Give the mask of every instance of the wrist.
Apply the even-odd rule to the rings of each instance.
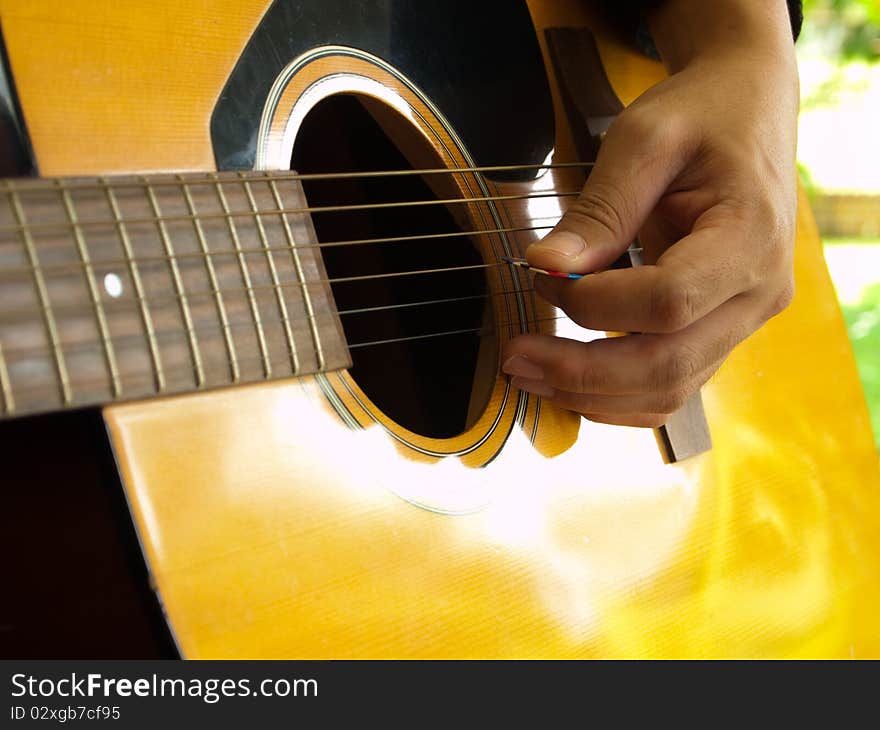
[[[783,0],[667,0],[647,15],[647,22],[657,48],[670,73],[677,73],[700,59],[721,57],[733,51],[740,56],[747,48],[749,57],[761,62],[767,60],[775,64],[782,60],[794,65],[793,43],[787,5]]]

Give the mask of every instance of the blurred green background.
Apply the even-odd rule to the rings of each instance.
[[[824,243],[826,259],[843,310],[872,417],[875,441],[880,452],[880,0],[804,0],[805,23],[797,48],[801,80],[801,112],[799,128],[799,168],[810,197]]]

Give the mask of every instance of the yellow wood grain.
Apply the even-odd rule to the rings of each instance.
[[[240,53],[268,6],[265,0],[195,0],[191,2],[119,2],[115,0],[72,0],[68,2],[33,2],[29,0],[1,0],[0,13],[12,69],[42,175],[174,170],[206,170],[214,168],[209,131],[210,112]]]
[[[880,478],[864,400],[811,215],[805,204],[800,207],[794,304],[739,347],[703,391],[714,444],[713,451],[678,465],[663,465],[652,432],[582,423],[572,446],[569,416],[542,413],[537,449],[515,428],[497,458],[481,470],[454,459],[409,459],[379,425],[352,431],[337,418],[313,379],[114,407],[105,412],[137,527],[158,591],[182,651],[189,657],[303,657],[880,656]],[[0,1],[4,35],[41,170],[45,175],[211,167],[208,119],[218,93],[267,3],[257,1],[116,3]],[[625,102],[661,76],[659,67],[604,39],[600,46],[612,80]],[[575,2],[531,2],[537,26],[586,23]],[[572,148],[557,104],[558,152],[562,160]]]

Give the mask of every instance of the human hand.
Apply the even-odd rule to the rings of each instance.
[[[610,127],[584,190],[549,235],[526,251],[532,266],[572,273],[599,272],[575,281],[535,276],[535,290],[579,324],[590,329],[639,333],[585,343],[543,335],[522,335],[505,344],[501,366],[515,387],[537,394],[597,422],[650,427],[662,425],[719,367],[733,347],[790,304],[794,290],[792,270],[797,198],[795,154],[798,88],[796,64],[785,2],[669,0],[648,19],[653,37],[672,75],[637,99]],[[632,269],[600,271],[615,261],[638,233],[644,250],[645,265]]]

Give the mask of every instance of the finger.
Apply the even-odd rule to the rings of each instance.
[[[627,415],[611,414],[589,413],[583,413],[582,416],[588,420],[599,423],[621,426],[649,428],[658,428],[664,425],[669,418],[669,414],[652,414],[648,413],[644,414]]]
[[[589,420],[616,425],[647,427],[655,428],[664,424],[671,414],[680,408],[686,398],[679,405],[673,400],[664,400],[655,396],[635,395],[614,396],[577,394],[554,390],[541,381],[531,381],[517,376],[511,379],[511,385],[515,387],[538,396],[564,409],[578,413]]]
[[[621,416],[644,414],[671,414],[682,408],[692,394],[692,387],[694,392],[705,383],[724,361],[720,359],[707,368],[695,378],[691,386],[657,392],[617,395],[572,393],[567,391],[555,390],[544,382],[531,380],[519,376],[511,378],[512,386],[550,401],[562,408],[583,414],[592,413],[611,414]]]
[[[553,305],[562,308],[570,318],[582,326],[596,330],[665,333],[681,330],[705,316],[733,297],[756,287],[767,270],[761,270],[762,262],[748,256],[748,243],[738,231],[706,225],[682,239],[661,256],[657,264],[627,269],[613,269],[586,276],[578,280],[560,280],[537,275],[535,289]]]
[[[527,249],[526,256],[533,266],[572,273],[585,273],[609,266],[631,242],[640,227],[684,165],[688,155],[684,138],[668,115],[659,118],[633,106],[624,112],[612,125],[605,137],[595,164],[579,197],[569,206],[556,226],[545,238]]]
[[[525,335],[514,338],[505,345],[502,356],[502,371],[510,375],[540,382],[549,389],[580,394],[599,394],[614,395],[655,393],[679,396],[694,392],[699,375],[726,356],[737,344],[767,319],[767,308],[758,295],[743,295],[725,303],[716,310],[684,330],[669,334],[638,334],[583,342],[546,335]]]

